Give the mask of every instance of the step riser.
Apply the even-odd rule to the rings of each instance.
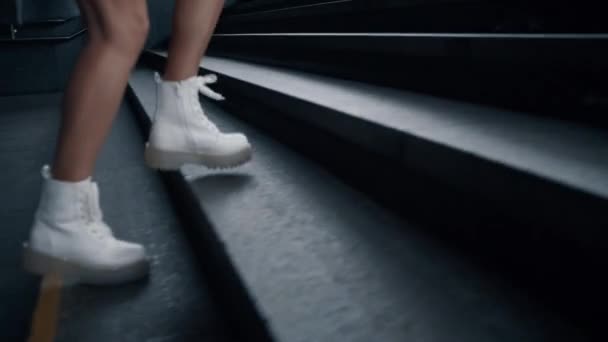
[[[566,39],[485,38],[423,35],[419,36],[384,36],[296,35],[292,36],[286,35],[215,35],[210,48],[210,55],[230,58],[283,67],[415,91],[518,110],[535,112],[541,115],[559,116],[572,121],[596,124],[608,127],[608,121],[603,114],[607,109],[608,90],[603,80],[608,73],[604,61],[608,56],[604,38]]]

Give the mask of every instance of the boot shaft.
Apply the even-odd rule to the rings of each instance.
[[[42,170],[43,183],[40,200],[36,214],[38,218],[51,222],[69,222],[86,220],[87,221],[100,220],[102,215],[99,206],[97,185],[91,181],[91,177],[79,182],[66,182],[53,179],[49,166],[44,166]]]
[[[199,89],[197,77],[193,77],[180,81],[165,81],[156,73],[155,78],[157,90],[157,102],[155,118],[170,116],[177,114],[183,115],[196,110],[197,106],[200,108],[200,104],[198,95]]]
[[[220,133],[216,126],[209,121],[200,104],[199,94],[201,83],[198,77],[192,77],[185,80],[176,82],[164,81],[157,75],[157,104],[149,139],[149,142],[158,148],[179,151],[194,151],[199,146],[206,146],[214,143]]]

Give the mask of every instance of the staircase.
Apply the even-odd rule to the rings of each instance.
[[[57,341],[138,340],[281,341],[381,341],[486,342],[505,341],[607,341],[605,321],[608,316],[605,278],[608,217],[608,145],[605,78],[608,36],[591,5],[580,9],[581,24],[570,25],[565,6],[539,1],[510,5],[474,0],[375,1],[255,0],[230,2],[199,71],[218,74],[217,90],[229,100],[217,103],[202,99],[206,112],[222,131],[244,131],[254,146],[254,161],[237,170],[215,171],[189,165],[176,172],[153,173],[142,165],[143,146],[156,110],[155,72],[164,70],[170,2],[151,1],[152,33],[146,49],[130,78],[126,99],[99,164],[101,181],[108,194],[104,204],[122,235],[145,243],[155,258],[151,280],[111,292],[85,288],[64,288]],[[26,227],[34,205],[24,200],[36,195],[38,176],[29,171],[47,157],[52,140],[60,94],[11,96],[60,89],[84,36],[29,37],[21,29],[0,43],[4,77],[0,79],[0,91],[7,115],[3,116],[6,165],[16,165],[6,186],[29,191],[7,216],[15,225]],[[20,273],[10,291],[32,292],[27,305],[35,306],[36,282]],[[37,28],[65,27],[79,23],[74,19],[32,24]],[[22,312],[12,337],[21,336],[28,321],[28,312]],[[13,248],[24,238],[18,234],[5,239]],[[21,129],[34,139],[28,144],[19,141]],[[11,182],[21,174],[28,175],[21,183]],[[19,158],[27,150],[31,158]]]
[[[279,11],[251,10],[246,2],[226,14],[199,71],[220,75],[216,89],[230,99],[220,104],[203,102],[209,116],[225,130],[247,132],[256,150],[253,163],[240,171],[218,174],[187,167],[164,176],[189,223],[194,249],[208,250],[214,282],[229,313],[250,341],[592,341],[606,339],[602,327],[608,301],[600,270],[605,267],[606,233],[608,223],[608,143],[603,106],[584,100],[604,93],[596,81],[603,76],[606,35],[600,32],[542,34],[532,33],[313,33],[297,30],[308,15],[324,5],[300,6]],[[129,93],[145,130],[155,112],[153,72],[162,70],[168,54],[161,49],[146,52],[131,79]],[[271,32],[289,17],[292,32]],[[343,6],[333,1],[327,7]]]
[[[221,76],[217,89],[229,99],[225,104],[203,103],[211,118],[225,130],[246,132],[256,148],[254,162],[240,171],[217,174],[194,167],[165,175],[176,202],[186,217],[194,248],[207,251],[216,288],[227,311],[249,340],[272,341],[496,341],[595,340],[605,309],[604,283],[596,270],[604,268],[608,201],[608,141],[605,129],[542,115],[537,115],[399,89],[249,61],[212,55],[202,60],[201,73],[213,72]],[[130,99],[139,111],[144,131],[155,111],[154,70],[161,70],[167,54],[161,51],[148,51],[130,81]]]

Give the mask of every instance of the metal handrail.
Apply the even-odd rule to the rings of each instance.
[[[87,31],[86,27],[81,29],[69,35],[55,36],[41,36],[31,37],[19,38],[13,35],[9,38],[0,38],[0,43],[7,43],[16,42],[14,43],[23,42],[52,42],[54,41],[59,42],[63,42],[71,40],[81,35]]]
[[[49,42],[56,41],[58,42],[71,40],[79,36],[87,30],[84,26],[75,31],[69,34],[65,35],[39,35],[31,37],[19,37],[18,32],[17,26],[14,24],[9,24],[9,38],[0,38],[0,42],[4,43],[17,42]],[[64,23],[72,19],[60,20],[62,21],[54,20],[50,20],[43,23]]]

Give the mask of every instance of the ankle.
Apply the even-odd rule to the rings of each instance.
[[[42,170],[44,174],[46,171],[46,177],[53,180],[66,183],[78,183],[90,180],[91,178],[91,172],[87,170],[80,170],[77,168],[72,168],[74,167],[67,168],[54,165],[53,167],[46,167]]]
[[[165,82],[179,82],[187,80],[197,76],[196,72],[195,74],[187,73],[171,73],[167,72],[162,76],[161,80]]]

